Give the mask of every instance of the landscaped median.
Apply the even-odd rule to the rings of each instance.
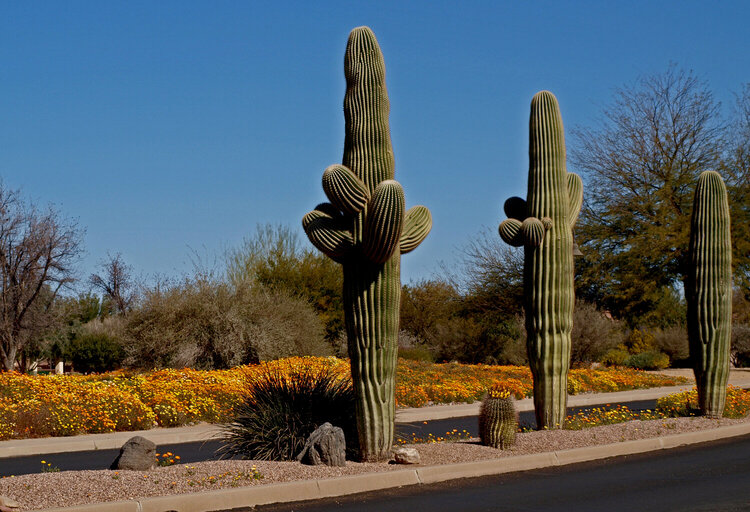
[[[385,464],[364,464],[348,462],[346,468],[312,467],[293,462],[247,461],[214,461],[192,465],[178,465],[156,468],[148,472],[101,471],[46,473],[0,479],[0,493],[20,502],[24,510],[52,510],[58,506],[69,512],[165,512],[171,510],[190,512],[221,510],[264,504],[323,498],[394,487],[423,484],[570,464],[616,456],[647,452],[742,435],[750,435],[750,420],[713,420],[693,417],[650,421],[638,421],[578,430],[539,431],[520,434],[517,445],[510,450],[499,451],[472,442],[417,444],[423,464],[408,467]],[[253,467],[263,478],[253,478]]]
[[[342,378],[349,378],[348,360],[333,358],[296,357],[226,370],[204,371],[188,369],[176,370],[170,369],[139,373],[125,371],[83,376],[34,376],[0,372],[0,439],[19,439],[33,437],[73,435],[149,429],[153,426],[174,427],[199,422],[217,423],[231,421],[235,409],[259,374],[270,371],[285,374],[304,368],[335,372]],[[449,364],[434,364],[400,359],[398,364],[396,394],[397,405],[401,407],[420,407],[425,405],[477,401],[493,383],[500,382],[518,398],[531,397],[532,383],[528,367]],[[688,379],[653,374],[626,368],[571,369],[568,382],[569,393],[610,392],[684,384]]]

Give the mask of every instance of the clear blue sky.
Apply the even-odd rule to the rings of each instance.
[[[325,198],[319,181],[324,167],[341,161],[343,142],[343,54],[350,29],[368,24],[378,37],[386,61],[396,173],[406,192],[407,205],[424,204],[433,211],[434,229],[422,246],[403,258],[403,282],[430,276],[443,263],[452,266],[461,247],[484,227],[494,229],[502,218],[502,203],[510,195],[525,195],[527,167],[528,106],[533,93],[545,88],[557,94],[566,128],[593,124],[617,87],[634,82],[638,75],[664,71],[671,61],[707,80],[727,109],[743,83],[750,81],[750,2],[662,1],[460,1],[299,1],[130,1],[0,2],[0,178],[39,204],[51,203],[86,229],[80,273],[85,278],[108,253],[120,252],[140,275],[178,275],[191,269],[190,249],[208,258],[236,245],[260,223],[285,223],[299,229],[301,216]]]

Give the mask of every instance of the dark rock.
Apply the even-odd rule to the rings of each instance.
[[[150,469],[155,465],[156,459],[156,445],[152,442],[140,436],[135,436],[128,440],[122,447],[119,454],[110,467],[113,470],[137,470],[141,471]]]
[[[346,448],[345,438],[343,430],[326,422],[316,429],[309,437],[303,449],[297,457],[298,461],[304,464],[313,465],[345,466]]]

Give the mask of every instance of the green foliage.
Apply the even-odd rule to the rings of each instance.
[[[70,348],[71,360],[75,371],[83,373],[99,373],[113,370],[120,367],[125,357],[125,352],[121,344],[115,339],[102,332],[96,333],[81,332],[73,338]]]
[[[344,432],[349,453],[357,449],[357,431],[354,412],[355,408],[355,397],[351,382],[336,375],[329,370],[315,370],[303,368],[293,370],[286,376],[270,370],[248,383],[247,397],[237,411],[237,416],[233,422],[223,426],[223,445],[218,452],[224,456],[260,460],[293,460],[302,449],[308,437],[317,427],[326,422],[341,428]]]
[[[625,362],[631,355],[623,346],[619,347],[613,348],[607,351],[601,359],[602,363],[608,366],[622,366]]]
[[[313,249],[301,246],[299,236],[287,226],[266,224],[258,226],[254,235],[243,240],[241,246],[229,251],[226,258],[228,279],[232,283],[257,283],[263,287],[289,295],[298,296],[308,301],[313,307],[324,326],[326,339],[331,343],[338,338],[344,327],[344,318],[342,298],[342,288],[343,282],[340,269],[336,263]]]
[[[623,361],[622,365],[629,367],[642,370],[659,370],[669,367],[669,358],[666,354],[656,351],[650,350],[630,355]]]
[[[750,145],[750,108],[741,111],[737,123],[725,124],[718,104],[706,83],[693,74],[672,66],[665,72],[642,77],[633,84],[616,91],[612,103],[604,108],[601,121],[594,127],[575,130],[572,160],[587,182],[587,202],[577,229],[577,239],[584,257],[578,260],[577,294],[607,310],[632,326],[665,327],[685,322],[684,307],[679,298],[678,289],[687,276],[689,228],[693,185],[700,172],[706,169],[720,169],[727,181],[733,224],[735,277],[745,282],[750,274],[750,189],[747,185],[750,171],[747,149]],[[742,104],[750,105],[749,93],[743,96]]]
[[[639,354],[643,352],[654,350],[654,345],[655,339],[653,334],[647,330],[639,329],[633,329],[627,337],[625,341],[625,344],[630,354]]]

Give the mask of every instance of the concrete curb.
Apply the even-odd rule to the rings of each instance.
[[[311,480],[161,497],[143,498],[139,500],[114,502],[41,510],[36,512],[204,512],[276,503],[283,503],[347,495],[382,489],[441,482],[451,480],[539,469],[672,448],[750,434],[750,422],[742,424],[663,437],[630,441],[605,445],[449,465],[419,467],[401,470],[318,480]]]

